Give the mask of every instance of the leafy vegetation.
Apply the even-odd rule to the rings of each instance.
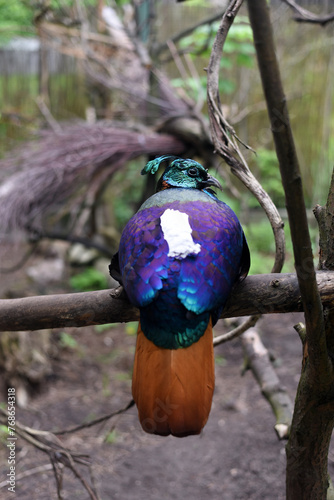
[[[104,289],[108,289],[108,281],[106,276],[102,272],[98,270],[93,267],[88,267],[83,271],[76,275],[70,278],[70,284],[73,289],[77,291],[90,291]]]
[[[26,2],[16,0],[12,0],[9,2],[5,0],[0,0],[0,45],[8,42],[12,38],[13,34],[18,35],[28,35],[32,33],[33,29],[34,9]]]
[[[259,148],[257,151],[256,158],[254,162],[254,170],[256,175],[261,181],[262,186],[268,193],[277,207],[280,208],[285,208],[285,197],[280,175],[277,157],[275,151],[263,148]],[[249,198],[249,207],[257,207],[257,201],[253,198]]]
[[[229,55],[221,59],[221,68],[224,69],[224,78],[220,78],[220,91],[226,94],[230,94],[236,89],[237,83],[234,68],[238,66],[252,67],[254,64],[254,56],[255,52],[253,44],[252,32],[246,17],[240,17],[231,28],[226,41],[224,49],[224,53]],[[218,21],[209,25],[205,25],[200,27],[192,34],[181,39],[179,45],[179,49],[184,53],[189,54],[190,58],[199,66],[199,61],[203,60],[207,61],[210,55],[213,39],[218,27]],[[181,87],[186,89],[196,101],[198,93],[206,89],[206,76],[203,75],[198,78],[190,77],[186,81],[182,78],[175,78],[171,81],[175,87]]]
[[[115,225],[120,232],[132,215],[136,212],[139,207],[143,192],[147,176],[141,176],[140,173],[145,164],[145,160],[134,161],[129,162],[126,170],[119,171],[114,175],[112,183],[108,187],[105,196],[105,202],[111,209],[113,216]]]
[[[71,349],[75,350],[78,349],[79,345],[75,338],[71,335],[65,332],[61,332],[60,337],[60,346],[64,348]]]
[[[105,438],[105,442],[108,444],[113,444],[119,440],[120,438],[120,434],[119,436],[118,432],[114,429],[107,434]]]

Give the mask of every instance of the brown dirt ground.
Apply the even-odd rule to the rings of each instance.
[[[101,499],[142,500],[203,500],[266,500],[285,499],[285,443],[278,440],[274,431],[274,417],[268,404],[261,395],[258,385],[249,370],[242,377],[243,353],[238,339],[216,348],[216,385],[212,411],[208,422],[201,436],[182,438],[150,436],[142,431],[138,422],[135,408],[103,424],[61,437],[64,446],[78,452],[89,454],[96,486]],[[17,418],[20,422],[38,429],[50,430],[65,429],[101,415],[115,411],[127,404],[131,398],[131,373],[135,341],[135,336],[127,334],[125,325],[118,326],[98,333],[93,327],[67,330],[78,342],[76,349],[62,348],[52,360],[52,374],[41,389],[35,392],[27,409],[17,408]],[[295,314],[265,316],[258,325],[264,342],[275,359],[274,363],[279,377],[293,400],[297,386],[301,359],[301,344],[292,326],[303,317]],[[14,498],[21,500],[57,500],[56,485],[52,469],[43,472],[30,475],[16,482],[16,494],[9,493],[6,486],[0,489],[0,497],[6,500]],[[50,462],[48,457],[19,438],[16,450],[16,475]],[[63,499],[89,499],[88,494],[70,471],[65,470],[63,484]],[[0,482],[4,480],[8,471],[7,448],[3,445],[0,454]],[[80,467],[85,479],[90,482],[88,469]],[[216,328],[216,333],[221,333],[225,325],[221,321]],[[332,451],[329,466],[333,473]],[[59,332],[54,331],[55,342]]]

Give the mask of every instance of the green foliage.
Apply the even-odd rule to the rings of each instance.
[[[23,2],[18,0],[0,0],[0,26],[2,29],[7,28],[13,28],[26,27],[33,26],[34,10],[27,2]],[[12,37],[13,32],[9,33]]]
[[[102,333],[109,330],[114,328],[119,327],[120,323],[108,323],[110,324],[95,325],[94,328],[97,333]]]
[[[30,34],[34,34],[34,17],[39,14],[43,6],[43,2],[36,0],[0,0],[0,28],[5,31],[0,32],[0,44],[6,43],[12,38],[13,34],[22,36],[26,36]],[[66,15],[66,9],[75,7],[76,1],[74,0],[52,0],[50,4],[50,8],[61,15]],[[96,0],[79,0],[86,7],[96,7]]]
[[[14,74],[12,75],[0,75],[0,155],[4,154],[9,148],[12,140],[16,141],[24,141],[31,137],[31,133],[40,123],[34,120],[39,116],[39,111],[34,99],[38,96],[39,90],[38,75],[20,74]],[[87,101],[87,95],[84,94],[84,85],[81,74],[51,74],[49,82],[50,96],[50,110],[54,117],[58,120],[70,119],[74,116],[85,117],[85,108]]]
[[[226,366],[227,362],[225,357],[221,355],[215,355],[215,365],[220,366]]]
[[[230,29],[224,48],[224,53],[235,54],[238,58],[239,54],[250,57],[247,64],[252,65],[255,52],[253,45],[253,40],[252,31],[247,18],[239,15]],[[196,58],[199,53],[203,56],[209,57],[211,52],[211,46],[212,44],[207,41],[212,41],[214,36],[217,31],[220,23],[218,21],[212,24],[200,26],[196,31],[185,37],[180,42],[180,49],[189,52],[192,58]]]
[[[75,350],[78,349],[79,345],[77,341],[75,340],[73,336],[65,332],[61,332],[60,337],[60,345],[61,347]]]
[[[146,181],[146,176],[138,175],[145,164],[145,158],[140,161],[133,161],[128,163],[125,169],[120,170],[114,175],[112,183],[107,189],[105,199],[106,203],[111,205],[111,212],[115,219],[115,226],[120,230],[122,230],[128,221],[137,210],[142,196],[144,185]]]
[[[0,444],[1,442],[4,446],[7,442],[8,432],[8,427],[4,425],[0,425]]]
[[[125,371],[116,373],[115,378],[116,380],[121,381],[130,381],[132,380],[132,376],[130,372],[123,372]]]
[[[225,70],[233,70],[237,66],[253,67],[255,50],[253,44],[252,31],[246,17],[241,16],[236,19],[229,32],[224,47],[224,56],[221,61],[221,67]],[[179,44],[179,49],[183,52],[189,53],[190,57],[196,61],[200,57],[207,60],[210,56],[212,42],[219,25],[219,21],[212,24],[199,27],[195,32],[181,40]],[[180,78],[173,79],[172,84],[176,87],[184,87],[195,100],[199,92],[203,92],[206,87],[206,77],[202,75],[199,79],[190,78],[185,81]],[[225,71],[224,77],[219,80],[220,92],[227,94],[231,94],[236,88],[237,83],[235,79],[227,75]]]
[[[268,221],[261,212],[261,219],[258,221],[253,221],[243,226],[244,230],[249,246],[251,254],[251,266],[249,274],[262,274],[270,272],[273,262],[275,251],[275,244],[272,230]]]
[[[110,378],[108,373],[103,373],[102,378],[102,392],[104,397],[110,397],[112,393],[110,387]]]
[[[267,218],[263,217],[263,213],[261,211],[261,219],[258,221],[253,221],[248,224],[244,228],[245,234],[253,253],[255,251],[267,254],[275,253],[275,248],[272,230],[268,221]]]
[[[104,441],[109,444],[114,444],[119,438],[119,436],[116,430],[114,428],[113,430],[109,432],[106,436]]]
[[[56,10],[60,10],[64,8],[65,7],[74,7],[76,3],[76,0],[52,0],[51,3],[51,7]],[[95,6],[97,5],[97,0],[80,0],[84,7]]]
[[[70,283],[71,287],[77,291],[88,291],[99,290],[108,288],[108,281],[106,276],[100,271],[90,266],[80,273],[70,278]]]
[[[262,149],[257,150],[257,155],[255,161],[256,165],[255,169],[257,169],[256,175],[264,188],[268,193],[277,207],[281,208],[285,207],[285,198],[279,168],[277,157],[275,151],[262,148]],[[258,203],[253,197],[250,201],[250,207],[257,207]]]
[[[260,220],[255,220],[255,216],[248,224],[244,224],[243,227],[249,246],[251,255],[251,266],[249,274],[264,274],[270,272],[274,263],[275,253],[275,243],[272,229],[269,222],[262,212],[259,211]],[[290,228],[288,220],[284,220],[284,228],[286,244],[286,257],[282,272],[287,273],[291,273],[295,272],[294,265],[293,248],[291,238]],[[314,224],[310,223],[309,227],[314,255],[317,256],[318,250],[318,227],[314,220]]]
[[[85,118],[85,109],[87,105],[88,97],[85,91],[85,84],[83,76],[79,71],[73,74],[54,74],[50,75],[49,83],[50,101],[50,109],[54,117],[58,120],[64,120],[71,119],[74,115],[81,118]]]
[[[138,324],[138,322],[136,321],[134,322],[128,322],[125,327],[125,331],[127,335],[133,336],[137,334]]]
[[[251,267],[249,273],[249,275],[260,274],[266,274],[270,272],[272,268],[274,261],[274,255],[264,254],[266,253],[254,251],[256,252],[251,252]]]

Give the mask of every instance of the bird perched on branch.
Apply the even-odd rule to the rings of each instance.
[[[162,163],[168,162],[164,172],[158,182],[156,194],[150,197],[130,220],[123,231],[118,252],[113,258],[110,267],[110,274],[121,282],[131,303],[140,309],[140,320],[138,330],[132,384],[133,397],[137,406],[141,425],[146,432],[162,435],[172,435],[180,437],[200,433],[208,418],[211,407],[214,384],[213,326],[217,321],[235,282],[246,277],[250,263],[248,246],[241,226],[234,212],[224,203],[218,199],[211,187],[221,189],[221,184],[201,165],[192,159],[183,159],[171,156],[163,156],[147,163],[141,174],[154,174]]]

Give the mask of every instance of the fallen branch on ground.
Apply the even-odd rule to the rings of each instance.
[[[247,367],[251,370],[261,389],[262,394],[270,404],[276,417],[275,431],[279,439],[288,439],[293,411],[293,404],[289,396],[280,381],[272,365],[268,351],[263,344],[259,335],[255,328],[251,328],[242,334],[241,339],[244,352],[246,356]]]

